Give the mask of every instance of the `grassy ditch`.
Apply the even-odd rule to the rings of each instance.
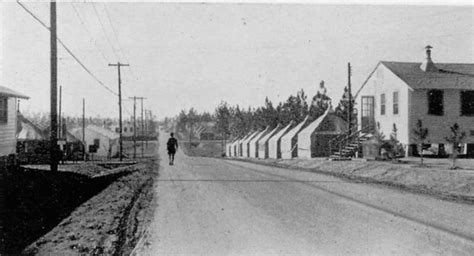
[[[157,173],[157,159],[145,161],[128,167],[121,167],[129,170],[126,174],[115,178],[109,185],[78,206],[55,227],[30,245],[22,252],[26,255],[125,255],[131,251],[146,225],[151,219],[154,207],[152,207],[153,195],[153,181]],[[100,176],[94,180],[108,180],[107,176]]]
[[[3,227],[3,248],[0,248],[4,254],[17,254],[26,246],[48,232],[57,225],[60,221],[66,217],[78,206],[108,186],[113,180],[117,179],[119,175],[113,175],[105,178],[97,179],[92,179],[82,174],[67,172],[59,172],[53,173],[49,171],[27,171],[19,168],[13,170],[11,169],[4,173],[4,205],[3,218],[4,222]]]

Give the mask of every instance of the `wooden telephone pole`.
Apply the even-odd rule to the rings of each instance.
[[[121,66],[129,66],[129,64],[125,64],[118,62],[116,63],[118,64],[108,64],[108,66],[116,66],[118,70],[118,84],[119,110],[119,158],[121,162],[123,158],[123,153],[122,134],[122,104],[121,85],[121,74],[120,70]]]
[[[142,137],[141,142],[141,149],[142,159],[144,156],[144,141],[143,141],[146,134],[144,134],[144,119],[143,115],[144,113],[143,104],[143,100],[147,98],[141,97],[139,97],[137,98],[141,100],[141,133]]]
[[[50,49],[51,53],[50,57],[51,71],[50,98],[50,117],[51,121],[50,126],[50,170],[54,172],[58,171],[58,155],[57,134],[58,130],[57,119],[57,35],[56,12],[56,2],[52,1],[50,4]]]
[[[134,133],[133,137],[134,147],[133,146],[134,152],[133,157],[135,160],[136,156],[136,101],[137,97],[135,96],[133,97],[129,97],[129,99],[133,99],[134,103],[133,108],[133,125]]]
[[[352,129],[352,104],[351,85],[351,65],[352,64],[348,63],[348,104],[348,134],[351,135]]]

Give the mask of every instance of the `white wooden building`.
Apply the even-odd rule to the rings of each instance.
[[[450,127],[456,122],[466,134],[463,152],[474,156],[474,64],[448,63],[434,63],[431,58],[431,46],[426,46],[426,59],[422,62],[406,62],[380,61],[356,94],[358,113],[358,122],[359,128],[372,133],[377,124],[380,123],[380,131],[388,138],[395,126],[397,130],[397,139],[407,147],[406,154],[410,154],[416,150],[413,131],[418,120],[421,120],[424,127],[428,128],[427,144],[449,152],[450,145],[446,145],[445,137],[449,135]]]
[[[19,99],[28,99],[28,97],[20,93],[3,86],[0,86],[0,157],[5,156],[16,153],[16,149],[17,121],[17,108]]]
[[[117,154],[119,150],[119,134],[116,133],[105,128],[93,125],[88,125],[85,129],[85,144],[87,151],[90,145],[95,145],[98,151],[93,155],[103,157],[111,157]],[[83,128],[76,128],[71,131],[72,135],[73,135],[77,138],[82,138],[83,134]]]

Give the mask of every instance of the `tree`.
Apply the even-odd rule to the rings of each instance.
[[[380,155],[382,146],[383,146],[385,140],[385,136],[381,130],[379,121],[377,122],[375,131],[373,135],[373,137],[376,143],[377,147],[377,154]]]
[[[413,130],[414,137],[413,138],[417,144],[418,145],[418,149],[421,161],[421,166],[423,166],[423,145],[428,135],[428,129],[424,127],[423,126],[422,121],[419,119],[418,119],[415,127]]]
[[[315,120],[320,116],[324,114],[325,112],[329,107],[331,99],[326,94],[325,82],[321,80],[320,85],[320,89],[312,99],[311,106],[310,104],[308,113],[309,111],[310,120]]]
[[[460,129],[459,125],[456,122],[454,125],[450,127],[450,135],[446,137],[444,139],[452,145],[452,156],[451,154],[452,160],[452,169],[456,169],[456,165],[455,164],[457,157],[459,153],[459,146],[463,141],[466,136],[466,133]]]
[[[199,121],[199,117],[195,109],[193,108],[192,108],[188,111],[187,118],[187,125],[189,133],[189,142],[191,143],[192,136],[195,123]]]
[[[391,149],[392,158],[402,157],[405,155],[405,151],[402,144],[398,141],[398,137],[397,134],[398,130],[395,123],[393,123],[392,133],[390,134],[390,138],[389,142]]]
[[[343,95],[339,103],[338,104],[335,109],[335,114],[340,117],[344,120],[348,122],[349,104],[349,92],[347,86],[346,88],[345,86]],[[355,110],[355,101],[353,96],[351,94],[351,102],[352,110],[351,121],[354,126],[352,127],[356,127],[357,117]]]
[[[227,103],[223,101],[219,105],[216,109],[215,112],[217,131],[222,135],[223,141],[223,145],[225,145],[227,136],[230,135],[230,129],[231,113],[230,111]]]

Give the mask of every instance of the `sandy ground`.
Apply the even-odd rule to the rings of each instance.
[[[160,168],[160,176],[155,185],[157,204],[154,220],[134,251],[132,255],[471,255],[474,250],[474,221],[471,217],[474,209],[471,205],[453,203],[422,195],[413,194],[382,186],[357,183],[321,174],[211,158],[186,157],[179,150],[176,165],[168,166],[164,160]],[[163,146],[159,153],[165,154]]]

